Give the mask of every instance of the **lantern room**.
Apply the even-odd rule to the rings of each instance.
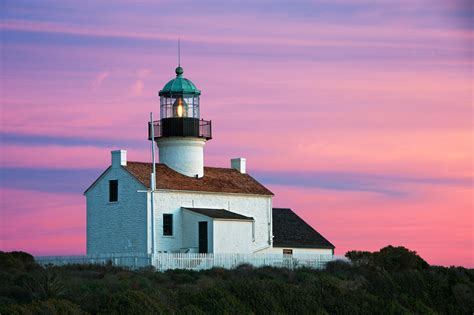
[[[175,69],[176,77],[168,82],[159,92],[160,100],[160,120],[153,123],[154,137],[151,136],[151,126],[149,126],[149,139],[157,140],[158,138],[169,137],[186,137],[203,138],[206,140],[212,139],[211,125],[211,121],[200,119],[200,99],[201,91],[189,80],[183,77],[183,68],[179,66]]]
[[[200,118],[199,105],[199,100],[201,92],[191,81],[183,77],[183,68],[179,66],[175,69],[176,74],[176,78],[169,81],[159,93],[160,99],[160,115],[161,119],[174,118]]]

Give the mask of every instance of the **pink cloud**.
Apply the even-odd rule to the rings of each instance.
[[[70,168],[74,169],[79,168],[94,168],[106,166],[110,163],[110,155],[109,150],[88,146],[60,146],[58,145],[32,146],[7,145],[2,147],[1,163],[1,167],[14,167],[37,168]]]
[[[107,78],[109,77],[110,73],[107,71],[103,71],[98,74],[97,75],[93,82],[93,86],[96,87],[97,87],[101,86],[103,81]]]
[[[143,80],[137,80],[131,87],[131,92],[132,94],[137,96],[142,94],[144,88],[144,84]]]
[[[0,250],[4,251],[21,250],[37,255],[66,254],[85,254],[85,200],[82,195],[70,194],[44,193],[18,190],[2,189],[0,193],[1,218],[0,223]]]
[[[140,78],[145,78],[149,76],[151,72],[151,70],[149,69],[140,69],[139,71],[138,69],[137,76]]]

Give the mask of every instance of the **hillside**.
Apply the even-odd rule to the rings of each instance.
[[[24,252],[0,253],[0,314],[145,314],[149,313],[182,314],[267,314],[271,313],[328,314],[472,314],[474,310],[474,270],[460,267],[446,267],[430,266],[415,253],[404,248],[387,246],[378,252],[350,252],[346,254],[353,263],[332,262],[325,270],[302,269],[293,271],[273,268],[254,268],[244,265],[235,270],[215,269],[201,272],[181,271],[177,270],[161,273],[150,270],[131,271],[111,266],[76,265],[72,266],[43,268],[35,264],[32,256]]]

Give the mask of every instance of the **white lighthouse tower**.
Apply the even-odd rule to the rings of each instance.
[[[160,99],[160,121],[153,121],[154,127],[154,133],[153,138],[156,142],[159,149],[159,162],[165,164],[172,169],[186,176],[200,178],[204,176],[204,146],[206,141],[212,139],[211,121],[206,121],[200,118],[200,95],[201,93],[191,81],[183,77],[183,68],[179,66],[175,69],[176,77],[167,83],[159,93]],[[151,140],[151,127],[149,129],[150,138]]]

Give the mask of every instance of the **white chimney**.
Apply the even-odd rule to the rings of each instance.
[[[127,151],[125,150],[113,150],[115,151],[111,151],[112,161],[112,167],[115,168],[122,166],[126,166],[127,164]]]
[[[244,158],[234,158],[232,159],[231,160],[231,168],[238,170],[240,173],[245,174],[246,172],[246,159]]]

